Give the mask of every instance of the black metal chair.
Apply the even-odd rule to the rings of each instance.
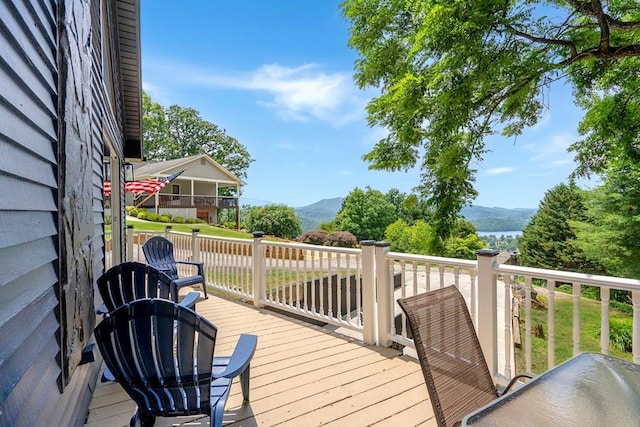
[[[484,356],[463,296],[455,286],[446,287],[398,300],[398,304],[406,314],[438,426],[443,427],[460,425],[461,421],[465,415],[487,404],[506,392],[521,378],[532,378],[531,374],[520,374],[515,376],[502,393],[498,392]]]
[[[124,304],[141,298],[162,298],[171,300],[175,302],[179,302],[179,289],[169,276],[151,265],[135,262],[125,262],[112,267],[97,279],[97,286],[103,301],[104,305],[98,309],[98,313],[104,314],[112,311]],[[195,310],[196,302],[199,296],[199,292],[190,292],[180,301],[181,305]]]
[[[205,298],[208,298],[204,272],[203,262],[195,261],[176,261],[174,257],[174,247],[171,241],[161,236],[154,236],[144,242],[142,249],[147,262],[170,276],[178,288],[191,285],[202,284]],[[179,277],[177,264],[183,264],[197,267],[197,274],[185,277]]]
[[[168,417],[209,414],[212,426],[222,426],[224,408],[233,379],[239,376],[245,403],[249,400],[249,385],[250,363],[257,345],[256,335],[242,334],[231,357],[213,357],[217,327],[194,311],[164,299],[141,299],[123,305],[107,315],[94,330],[97,344],[103,356],[106,365],[114,374],[116,379],[139,407],[131,419],[130,425],[152,426],[157,416]]]

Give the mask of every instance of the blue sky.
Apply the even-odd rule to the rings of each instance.
[[[241,201],[267,201],[299,208],[325,198],[344,197],[355,188],[369,187],[385,192],[393,187],[409,193],[419,183],[420,171],[398,172],[371,171],[362,158],[385,133],[384,129],[367,126],[365,107],[376,91],[357,89],[352,78],[356,52],[348,48],[349,24],[340,14],[338,0],[271,0],[195,1],[142,0],[141,4],[142,22],[142,69],[144,89],[154,101],[166,106],[176,104],[197,109],[203,118],[219,126],[245,146],[255,160],[249,169]],[[473,204],[485,206],[536,208],[547,190],[565,180],[574,167],[573,157],[565,148],[579,138],[576,129],[582,113],[574,106],[570,89],[558,84],[548,93],[550,109],[535,128],[529,129],[515,141],[497,136],[486,141],[491,152],[477,165],[476,188],[480,194]]]

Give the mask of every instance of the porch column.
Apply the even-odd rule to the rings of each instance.
[[[262,300],[264,299],[265,291],[265,262],[264,247],[260,244],[264,234],[263,232],[253,232],[252,256],[253,288],[254,307],[259,308],[262,306]]]
[[[362,298],[363,332],[363,341],[368,345],[374,345],[376,340],[376,324],[375,284],[375,265],[374,240],[364,240],[360,242],[362,250],[362,282],[361,286]]]
[[[497,278],[493,271],[493,267],[497,262],[497,257],[499,251],[491,249],[476,250],[478,270],[478,276],[477,280],[478,288],[477,297],[478,305],[477,328],[479,341],[492,375],[497,373]]]
[[[390,249],[390,243],[383,241],[375,243],[376,285],[378,324],[378,337],[377,341],[379,346],[387,347],[391,346],[391,341],[389,338],[390,327],[393,316],[394,301],[393,294],[393,284],[390,277],[389,264],[387,259],[387,255]]]
[[[134,256],[134,245],[133,247],[134,239],[134,225],[127,225],[126,230],[126,248],[125,261],[135,261]]]

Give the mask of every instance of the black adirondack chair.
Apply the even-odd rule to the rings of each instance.
[[[131,419],[130,425],[152,426],[157,416],[166,417],[209,414],[212,426],[222,426],[224,408],[233,379],[239,376],[245,403],[249,401],[249,386],[250,362],[256,349],[257,339],[256,335],[242,334],[231,357],[213,357],[217,328],[205,318],[191,310],[165,299],[141,299],[121,306],[107,315],[94,330],[97,344],[103,356],[106,365],[114,374],[117,380],[139,407]]]
[[[178,287],[167,274],[150,265],[137,262],[125,262],[111,268],[100,276],[97,280],[98,289],[103,300],[104,305],[98,309],[98,313],[104,314],[112,311],[124,304],[141,298],[162,298],[171,300],[179,303]],[[196,302],[199,296],[199,292],[190,292],[180,301],[181,305],[195,310]]]
[[[176,261],[174,257],[173,244],[170,240],[160,236],[153,236],[143,244],[142,249],[147,262],[170,276],[178,288],[191,285],[202,284],[205,298],[207,300],[207,289],[204,277],[204,271],[203,262],[193,261]],[[197,274],[180,278],[178,272],[177,264],[191,265],[197,267]]]

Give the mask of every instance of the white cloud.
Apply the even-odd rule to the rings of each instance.
[[[349,176],[353,175],[352,171],[348,170],[340,170],[339,173],[339,175],[344,176]]]
[[[578,138],[574,135],[565,132],[552,135],[547,141],[523,145],[523,149],[532,153],[530,160],[542,163],[544,167],[554,167],[563,166],[569,164],[573,161],[573,157],[567,150],[570,145]]]
[[[275,147],[280,149],[287,150],[295,150],[295,147],[292,145],[291,144],[282,142],[275,145]]]
[[[143,90],[153,101],[162,105],[168,104],[170,103],[166,94],[162,88],[147,81],[142,80],[142,84]]]
[[[317,64],[310,63],[295,67],[288,67],[276,64],[263,65],[254,71],[245,73],[220,73],[200,68],[180,66],[172,66],[173,74],[185,81],[194,84],[212,87],[255,91],[269,94],[268,100],[257,100],[258,104],[273,109],[284,121],[308,121],[312,119],[330,122],[335,125],[339,126],[365,116],[364,107],[366,103],[363,93],[358,90],[352,80],[352,74],[345,72],[326,72]]]
[[[487,176],[488,175],[497,175],[511,173],[515,171],[516,169],[512,167],[498,167],[489,169],[485,172]]]

